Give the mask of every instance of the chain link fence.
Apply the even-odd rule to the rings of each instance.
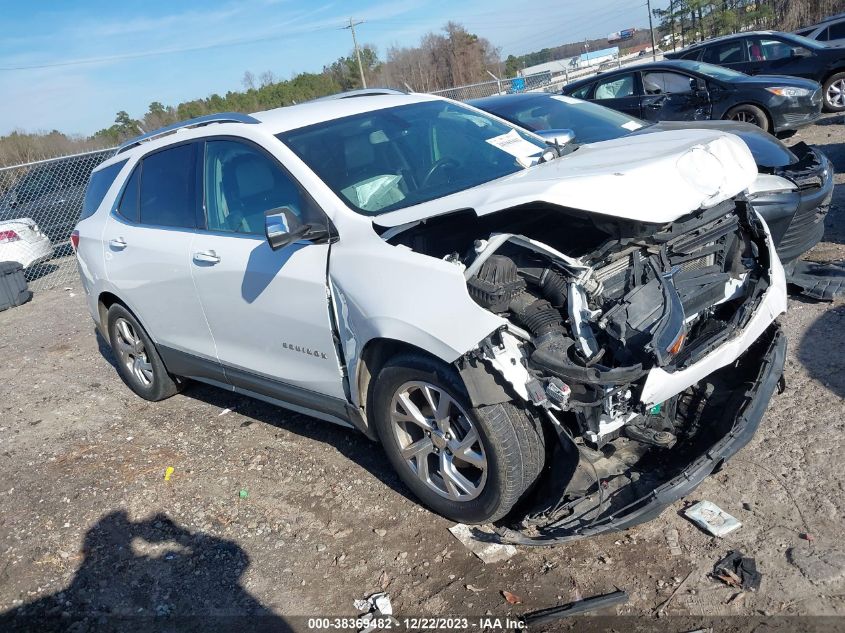
[[[0,261],[20,262],[31,290],[38,291],[70,284],[78,279],[74,254],[70,242],[70,235],[80,216],[86,185],[93,169],[114,153],[114,148],[0,168]]]
[[[525,92],[539,90],[551,84],[553,74],[549,71],[539,73],[525,76],[506,79],[497,79],[458,87],[435,91],[431,93],[437,95],[460,101],[486,97],[495,95]]]

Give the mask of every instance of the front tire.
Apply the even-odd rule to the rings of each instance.
[[[392,359],[379,373],[371,390],[370,407],[373,423],[391,463],[403,481],[422,502],[436,512],[458,522],[473,524],[495,521],[506,515],[538,477],[544,465],[545,449],[543,430],[539,420],[524,409],[508,403],[473,408],[456,372],[444,364],[419,354],[408,354]]]
[[[845,72],[835,74],[826,80],[823,86],[824,104],[825,110],[829,112],[840,112],[845,111]]]
[[[167,371],[154,344],[132,313],[120,304],[113,304],[108,311],[107,318],[109,341],[117,362],[118,373],[129,388],[140,397],[152,401],[159,401],[175,395],[180,389],[180,384]]]
[[[765,112],[760,108],[751,104],[743,104],[730,109],[725,115],[725,119],[741,122],[750,123],[762,129],[763,131],[768,132],[770,127],[769,121]]]

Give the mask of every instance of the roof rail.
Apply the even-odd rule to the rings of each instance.
[[[360,97],[386,95],[408,95],[408,92],[391,88],[367,88],[365,89],[355,89],[322,97],[316,98],[310,101],[318,102]]]
[[[120,145],[117,150],[116,155],[144,142],[149,141],[174,132],[180,129],[186,128],[199,127],[214,123],[239,123],[256,124],[261,122],[250,115],[234,112],[227,112],[201,116],[191,119],[175,123],[147,133],[129,140]]]

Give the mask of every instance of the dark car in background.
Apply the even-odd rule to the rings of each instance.
[[[826,285],[822,294],[816,292],[816,282],[807,279],[807,266],[798,259],[822,239],[824,231],[824,220],[829,208],[833,190],[833,168],[827,157],[819,150],[802,143],[789,148],[776,138],[749,124],[726,121],[663,122],[651,123],[596,104],[561,95],[542,93],[524,93],[469,100],[469,104],[550,139],[569,138],[577,144],[597,143],[632,135],[650,134],[679,129],[714,128],[735,134],[744,140],[754,157],[761,175],[752,198],[754,207],[766,220],[789,278],[811,295],[821,299],[832,299],[835,288]]]
[[[92,169],[103,158],[93,154],[88,154],[34,165],[14,182],[13,186],[0,196],[0,221],[22,218],[32,218],[55,245],[67,242],[79,216],[87,182]]]
[[[825,110],[836,112],[845,111],[845,48],[821,42],[794,34],[774,31],[758,31],[741,33],[712,39],[676,52],[666,54],[665,58],[698,61],[717,65],[752,75],[788,75],[812,80],[822,85]]]
[[[824,20],[816,24],[800,29],[795,32],[798,35],[830,45],[838,46],[845,44],[845,13],[831,16]]]
[[[816,120],[821,114],[821,88],[815,81],[785,76],[751,76],[726,68],[696,61],[671,60],[637,65],[605,73],[569,84],[563,88],[562,94],[592,101],[648,121],[732,120],[750,123],[772,133],[793,131]]]

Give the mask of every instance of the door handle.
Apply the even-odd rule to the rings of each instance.
[[[193,260],[198,263],[215,264],[220,262],[220,258],[213,249],[206,251],[201,251],[193,253]]]
[[[127,246],[127,242],[121,237],[110,239],[109,244],[113,249],[118,250],[124,250]]]

